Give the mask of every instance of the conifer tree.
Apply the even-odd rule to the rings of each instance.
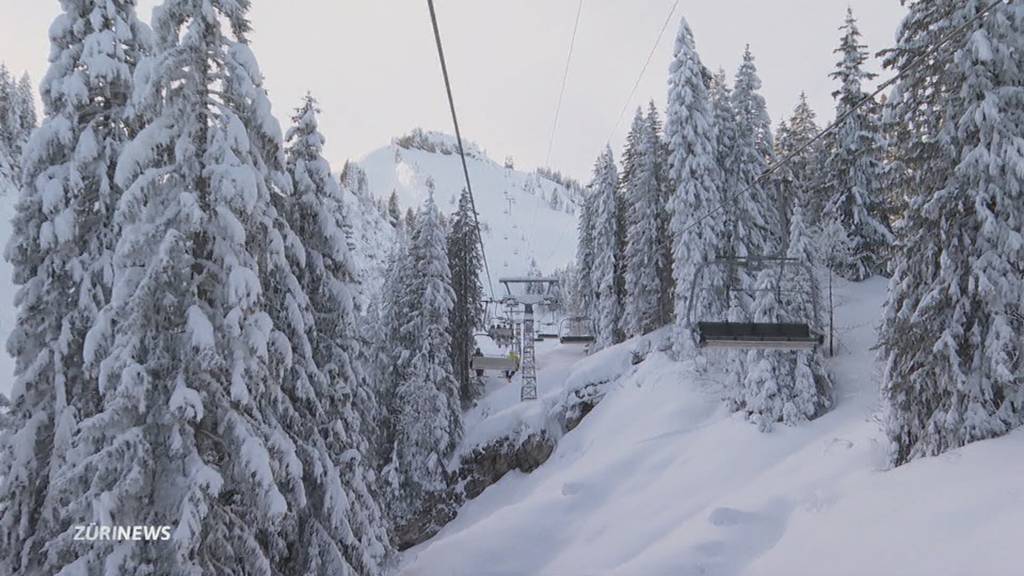
[[[823,209],[826,225],[832,224],[842,228],[851,245],[852,252],[848,261],[828,263],[841,275],[852,280],[862,280],[872,275],[885,273],[885,253],[893,239],[885,216],[882,187],[886,177],[884,163],[886,143],[881,133],[876,102],[870,101],[867,106],[856,109],[867,96],[862,83],[876,76],[863,69],[868,57],[866,47],[860,43],[861,35],[850,8],[842,29],[842,41],[836,52],[841,58],[832,77],[841,84],[835,93],[837,117],[847,116],[828,140],[826,160],[823,167],[823,187],[830,195]]]
[[[11,90],[11,106],[8,116],[7,121],[11,127],[12,138],[11,147],[14,156],[20,158],[31,133],[36,126],[37,120],[34,97],[34,91],[31,80],[28,74],[24,73]],[[87,53],[82,56],[88,59],[101,56],[102,52],[93,52],[94,48],[90,46],[86,49]]]
[[[627,204],[627,242],[624,258],[626,296],[623,307],[623,328],[627,336],[641,335],[662,326],[666,319],[663,315],[662,279],[668,264],[660,235],[662,223],[662,192],[658,170],[659,140],[655,128],[638,108],[623,158],[629,157],[631,166],[622,183],[622,188]]]
[[[592,187],[589,186],[581,191],[581,206],[578,227],[578,238],[575,273],[579,308],[578,312],[593,320],[596,316],[596,297],[594,268],[595,210]]]
[[[733,93],[730,87],[724,69],[719,69],[712,77],[708,86],[708,95],[711,101],[716,138],[715,159],[721,174],[721,182],[723,198],[727,196],[730,191],[738,192],[741,185],[740,163],[737,148],[737,118],[733,103]],[[724,214],[723,219],[727,224],[732,218],[731,214]],[[725,230],[726,234],[731,234],[732,225],[726,225]]]
[[[5,189],[16,185],[20,178],[21,166],[21,158],[29,137],[37,122],[33,88],[27,72],[17,82],[4,64],[0,63],[0,186]]]
[[[672,251],[673,247],[671,229],[671,212],[669,208],[675,188],[670,175],[669,150],[668,145],[664,138],[662,122],[657,109],[652,100],[648,107],[646,121],[652,132],[656,145],[654,159],[655,169],[659,191],[658,210],[658,246],[661,253],[659,257],[663,265],[659,272],[659,288],[660,296],[658,325],[665,325],[671,322],[674,314],[675,282],[672,269],[673,261]]]
[[[722,133],[722,146],[718,155],[724,163],[726,190],[723,199],[726,241],[720,254],[727,258],[746,258],[777,254],[786,236],[781,229],[783,219],[778,201],[778,181],[762,177],[773,158],[773,146],[771,128],[764,98],[759,92],[762,86],[750,47],[746,46],[731,95],[725,87],[724,78],[717,81],[716,100],[722,101],[729,94],[729,103],[719,102],[715,118]],[[772,313],[766,310],[756,310],[758,304],[748,291],[732,290],[726,317],[732,321],[747,322],[754,317]],[[749,375],[745,361],[749,355],[732,353],[727,356],[732,387],[737,390],[744,388]],[[761,283],[761,279],[752,273],[748,267],[742,265],[729,268],[724,285],[746,287]]]
[[[402,344],[408,347],[401,354],[407,364],[396,387],[390,409],[394,420],[394,456],[389,472],[397,489],[391,509],[393,521],[400,525],[414,518],[432,497],[447,486],[446,460],[455,448],[462,435],[461,408],[458,384],[453,373],[450,352],[451,344],[450,319],[454,302],[445,236],[440,214],[431,194],[417,215],[406,264],[412,267],[401,274],[409,282],[403,292],[403,308],[412,312],[404,320],[399,332]]]
[[[397,193],[393,190],[388,199],[387,210],[389,223],[396,229],[401,225],[401,213],[398,201]]]
[[[138,66],[132,106],[147,124],[120,155],[115,181],[125,189],[116,217],[124,229],[115,255],[113,299],[109,307],[117,329],[100,366],[100,387],[108,396],[100,421],[104,440],[130,456],[111,465],[94,488],[118,493],[102,513],[128,524],[171,525],[174,547],[122,541],[92,548],[118,564],[108,574],[155,572],[216,572],[220,574],[267,574],[286,569],[295,559],[287,553],[300,536],[290,529],[306,495],[298,446],[306,440],[283,420],[288,394],[270,374],[277,366],[287,366],[289,351],[282,343],[285,328],[270,315],[279,303],[268,281],[283,275],[287,265],[281,219],[271,198],[291,189],[283,165],[282,135],[270,108],[256,60],[247,44],[249,2],[167,0],[154,11],[157,52]],[[164,496],[151,504],[148,499],[155,491]]]
[[[742,392],[738,397],[732,399],[735,406],[744,409],[763,431],[768,431],[776,421],[791,425],[818,417],[832,406],[832,385],[819,350],[798,351],[752,350],[748,352]],[[790,219],[791,225],[786,256],[796,262],[780,270],[769,266],[759,273],[756,283],[757,293],[753,308],[753,320],[759,322],[808,322],[813,331],[820,329],[821,320],[817,315],[819,292],[814,272],[816,261],[811,243],[812,239],[805,224],[802,206],[795,205]]]
[[[10,71],[4,63],[0,62],[0,148],[6,151],[13,158],[12,150],[15,137],[15,133],[12,129],[12,125],[11,118],[14,107],[14,103],[16,88]]]
[[[112,253],[118,232],[112,216],[121,192],[112,179],[118,153],[135,130],[125,114],[134,68],[149,46],[149,29],[136,18],[132,1],[96,3],[84,1],[66,2],[50,29],[51,49],[50,65],[41,87],[46,117],[24,149],[22,189],[6,254],[14,269],[19,317],[7,345],[16,362],[11,413],[12,433],[4,439],[0,464],[0,573],[54,573],[69,565],[100,567],[103,546],[81,548],[70,541],[71,526],[101,520],[104,507],[89,501],[100,496],[88,479],[97,463],[133,453],[126,440],[122,454],[98,455],[95,416],[104,402],[95,369],[83,361],[94,353],[86,335],[111,297]],[[4,97],[8,143],[18,155],[35,121],[31,87],[26,77],[16,86],[7,77]]]
[[[775,140],[776,156],[781,159],[796,154],[781,168],[780,189],[783,211],[786,216],[791,214],[794,206],[802,206],[806,226],[813,227],[819,220],[823,202],[821,197],[823,191],[820,187],[821,169],[819,165],[823,151],[820,141],[812,142],[820,130],[816,123],[816,115],[807,100],[806,93],[802,92],[798,102],[788,122],[783,122]],[[783,227],[791,228],[788,218]]]
[[[340,187],[322,153],[324,139],[318,128],[316,101],[308,94],[293,118],[293,125],[288,133],[287,166],[292,182],[292,198],[281,206],[285,213],[285,243],[296,248],[290,251],[291,268],[280,267],[278,278],[283,281],[270,289],[271,299],[284,304],[270,314],[286,339],[279,347],[290,349],[281,381],[288,397],[282,400],[281,421],[296,443],[305,478],[303,505],[294,517],[295,529],[307,547],[288,565],[291,571],[314,574],[330,574],[352,570],[363,575],[380,572],[389,544],[370,466],[376,459],[366,432],[376,433],[373,409],[376,399],[363,364],[365,360],[354,332],[358,323],[353,300],[354,273],[343,228]]]
[[[384,409],[380,423],[382,441],[377,455],[380,461],[389,464],[385,480],[389,490],[389,496],[395,496],[399,491],[395,459],[395,448],[396,420],[393,408],[396,404],[395,395],[399,385],[408,378],[408,362],[413,345],[402,331],[403,326],[412,313],[409,307],[414,303],[408,292],[410,286],[412,266],[410,262],[408,238],[399,233],[389,253],[380,298],[378,336],[374,342],[374,377],[377,382],[378,397]]]
[[[736,187],[729,190],[730,242],[731,254],[739,257],[775,254],[782,243],[785,233],[780,231],[780,214],[773,183],[760,177],[773,159],[773,144],[770,120],[764,99],[759,92],[762,86],[750,47],[746,47],[743,57],[743,61],[737,73],[732,94],[732,107],[735,118],[735,144],[733,160],[736,164],[736,180],[729,183]]]
[[[452,362],[460,388],[460,396],[464,406],[470,406],[483,392],[471,376],[470,364],[476,344],[475,333],[483,321],[483,287],[479,277],[482,261],[471,197],[465,188],[460,195],[458,207],[453,219],[448,240],[448,255],[451,271],[451,281],[454,292],[454,301],[450,324],[452,332]]]
[[[908,2],[908,14],[901,27],[896,48],[887,53],[886,66],[903,73],[888,104],[887,116],[893,120],[895,153],[905,168],[896,184],[908,197],[907,213],[897,227],[897,243],[888,303],[881,331],[882,351],[885,361],[883,397],[888,408],[886,428],[893,444],[893,461],[898,464],[923,456],[934,455],[973,441],[998,436],[1024,424],[1024,309],[1024,270],[1024,240],[1020,234],[1024,215],[1020,136],[1024,131],[1024,79],[1019,56],[1024,48],[1024,20],[1019,3],[999,4],[978,20],[980,12],[989,2],[945,0]],[[967,32],[957,35],[922,64],[917,55],[935,48],[952,30],[976,19]]]
[[[622,309],[618,289],[618,268],[621,264],[616,239],[619,235],[619,202],[617,169],[610,147],[606,148],[595,164],[593,181],[590,185],[593,204],[593,234],[592,241],[593,258],[592,279],[595,296],[594,312],[596,316],[597,342],[600,347],[606,347],[622,341],[621,323]]]
[[[406,212],[405,216],[404,221],[402,225],[405,229],[405,233],[411,237],[414,233],[416,226],[416,220],[417,214],[412,207],[409,207]]]
[[[724,243],[724,230],[720,219],[703,217],[722,203],[722,178],[717,158],[717,139],[715,129],[715,114],[705,81],[705,69],[696,51],[692,33],[685,19],[680,24],[670,69],[665,131],[669,152],[670,179],[677,187],[672,196],[670,205],[673,246],[673,272],[675,281],[676,349],[679,353],[692,353],[695,343],[686,321],[688,307],[692,306],[695,315],[715,317],[725,313],[726,304],[717,291],[702,291],[697,294],[698,301],[689,303],[689,287],[700,266],[717,258]],[[715,271],[709,270],[706,280],[714,284]]]

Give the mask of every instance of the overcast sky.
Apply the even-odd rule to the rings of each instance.
[[[704,63],[713,68],[723,67],[732,75],[748,42],[757,58],[773,122],[789,114],[800,92],[805,89],[821,119],[832,118],[831,82],[826,76],[834,67],[838,30],[848,6],[852,6],[871,51],[891,45],[904,11],[897,0],[682,0],[620,127],[611,131],[674,0],[585,0],[561,116],[549,164],[584,180],[609,135],[617,155],[634,108],[652,98],[661,106],[665,98],[667,69],[680,17],[689,19]],[[339,168],[346,158],[357,158],[415,127],[452,131],[425,0],[254,0],[252,40],[279,120],[285,123],[302,95],[309,89],[321,101],[328,156]],[[577,0],[435,0],[464,136],[478,143],[498,161],[511,154],[520,168],[544,165],[565,60],[577,7]],[[0,0],[0,60],[16,71],[27,70],[37,82],[45,71],[48,52],[47,28],[59,9],[57,0]],[[140,15],[148,21],[155,0],[140,0]]]

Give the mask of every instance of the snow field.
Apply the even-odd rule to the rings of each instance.
[[[572,432],[564,436],[549,461],[529,476],[515,471],[465,505],[455,520],[433,539],[406,552],[403,574],[659,575],[823,574],[976,575],[1013,573],[1024,514],[1024,431],[887,471],[886,439],[877,422],[879,376],[873,350],[875,324],[885,296],[885,280],[873,279],[861,284],[837,283],[839,355],[829,362],[837,385],[836,408],[821,418],[798,427],[776,426],[772,433],[763,434],[741,414],[730,414],[718,397],[717,374],[696,375],[692,363],[676,363],[657,350],[635,369],[619,370],[635,340],[581,360],[570,373],[626,374],[608,388],[608,395]],[[480,421],[467,430],[467,437],[489,426]],[[507,420],[499,411],[489,418]]]
[[[531,258],[536,259],[539,269],[546,274],[573,262],[576,252],[576,216],[561,210],[554,210],[547,204],[552,191],[556,191],[564,205],[569,199],[569,192],[560,185],[534,174],[529,174],[505,168],[479,153],[467,157],[487,258],[493,282],[494,293],[504,293],[498,282],[500,276],[524,276],[530,269]],[[389,145],[368,154],[358,163],[366,171],[370,192],[386,201],[392,191],[396,192],[402,212],[411,207],[415,210],[427,197],[427,179],[433,180],[437,205],[446,216],[455,210],[459,193],[466,186],[458,155],[449,155]]]

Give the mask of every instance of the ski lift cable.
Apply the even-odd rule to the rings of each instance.
[[[571,37],[570,43],[559,94],[549,141],[545,164],[549,166],[552,150],[565,91],[577,34],[583,8],[584,0],[579,0],[575,21]]]
[[[640,84],[667,29],[680,3],[680,0],[676,0],[669,12],[665,20],[633,86],[622,108],[614,126],[608,136],[607,141],[610,142],[615,132],[620,125],[630,104],[638,89]],[[564,239],[565,231],[563,230],[559,243]],[[550,146],[548,155],[550,158]],[[557,112],[556,114],[556,123],[557,121]],[[568,64],[566,70],[568,72]],[[552,132],[552,140],[554,135]]]
[[[613,127],[608,136],[607,140],[610,141],[619,127],[638,88],[668,27],[680,3],[680,0],[676,0],[671,9],[662,26],[642,68],[627,98]]]
[[[1007,3],[1011,0],[996,0],[981,10],[978,14],[952,30],[928,50],[912,58],[908,64],[893,77],[883,83],[873,92],[864,97],[848,110],[836,118],[833,122],[811,139],[796,149],[786,155],[780,160],[763,171],[752,183],[735,194],[727,195],[726,200],[731,200],[744,194],[764,179],[774,174],[815,143],[834,131],[856,112],[873,100],[903,77],[906,73],[912,70],[932,56],[958,35],[966,30],[986,16],[998,5]],[[688,232],[708,219],[726,208],[725,202],[721,202],[683,228],[679,234]]]
[[[488,282],[488,286],[492,299],[494,298],[494,289],[483,241],[479,220],[472,188],[454,101],[440,33],[433,0],[427,0],[432,25],[448,100],[454,127],[458,148],[471,207],[477,236],[481,251],[481,258],[483,262]]]

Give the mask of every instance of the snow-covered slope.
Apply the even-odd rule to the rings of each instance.
[[[547,274],[570,263],[575,256],[577,219],[570,201],[571,192],[561,185],[536,174],[517,171],[494,162],[475,146],[467,144],[468,166],[483,233],[483,238],[492,275],[496,284],[498,276],[527,274],[534,258],[540,270]],[[465,186],[462,169],[452,137],[434,133],[427,133],[413,143],[393,144],[370,153],[359,162],[367,177],[370,193],[384,201],[396,191],[402,211],[419,206],[428,194],[427,180],[433,180],[437,204],[447,213],[455,211],[458,195]],[[552,193],[558,196],[560,209],[551,208]]]
[[[729,413],[719,400],[715,375],[697,377],[688,363],[675,363],[657,351],[636,368],[623,364],[624,351],[637,345],[632,341],[580,361],[566,379],[568,385],[586,375],[627,371],[577,429],[564,436],[550,459],[529,476],[514,471],[467,505],[437,537],[406,552],[403,574],[494,575],[814,575],[988,575],[1020,573],[1019,543],[1024,535],[1024,430],[887,471],[884,436],[877,422],[879,373],[872,350],[874,329],[885,295],[885,282],[877,278],[859,285],[841,284],[838,315],[841,350],[831,364],[837,383],[836,409],[812,423],[763,434],[741,416]],[[495,418],[510,420],[500,406],[490,407]]]

